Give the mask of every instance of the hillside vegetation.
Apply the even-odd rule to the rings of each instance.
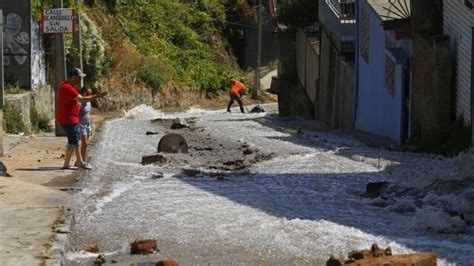
[[[146,98],[162,101],[164,97],[174,98],[163,105],[171,106],[175,105],[180,106],[184,101],[178,98],[187,93],[198,94],[205,98],[211,98],[229,88],[229,78],[242,74],[223,34],[226,26],[226,9],[232,9],[232,5],[241,5],[245,0],[95,0],[74,6],[75,1],[65,1],[65,7],[75,7],[81,16],[81,24],[84,70],[88,76],[85,82],[95,90],[106,90],[141,98],[134,101],[137,103]],[[109,109],[122,109],[135,104],[127,102],[129,97],[123,98],[107,105]],[[72,36],[67,36],[67,58],[70,63],[77,52],[72,46]],[[38,8],[50,7],[50,0],[33,0],[34,12],[38,17]]]

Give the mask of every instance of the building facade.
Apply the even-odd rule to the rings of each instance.
[[[356,80],[357,95],[356,100],[356,118],[355,125],[356,129],[366,132],[387,137],[396,144],[401,144],[409,137],[410,129],[411,67],[412,49],[410,19],[411,10],[409,6],[397,6],[387,0],[359,0],[357,7],[357,25]]]
[[[315,100],[315,118],[325,123],[334,128],[339,128],[352,129],[354,125],[354,59],[356,35],[355,26],[356,21],[355,14],[356,0],[319,0],[319,23],[321,28],[320,41],[320,68],[319,80]]]
[[[443,0],[443,29],[444,33],[450,36],[451,42],[451,53],[453,58],[454,78],[453,82],[455,93],[455,106],[456,118],[462,118],[467,126],[471,124],[471,95],[472,81],[471,77],[472,47],[472,29],[474,26],[474,14],[473,1],[465,0]]]

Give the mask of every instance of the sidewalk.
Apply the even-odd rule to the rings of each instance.
[[[11,177],[0,177],[0,265],[40,265],[47,247],[45,246],[54,236],[52,226],[60,215],[60,209],[67,202],[68,193],[61,190],[72,186],[82,171],[66,171],[61,169],[66,140],[64,137],[55,137],[52,133],[39,136],[16,136],[8,135],[4,136],[4,142],[5,154],[0,159],[6,166]],[[107,115],[93,117],[96,126],[105,119]]]
[[[59,170],[63,159],[59,156],[63,153],[65,138],[49,136],[27,137],[5,136],[5,142],[11,144],[5,155],[1,159],[7,168],[9,173],[13,177],[0,177],[0,208],[2,215],[0,215],[0,229],[2,233],[0,237],[0,265],[39,265],[47,242],[53,234],[51,226],[59,215],[59,208],[67,197],[66,192],[62,192],[57,188],[70,186],[79,173]]]

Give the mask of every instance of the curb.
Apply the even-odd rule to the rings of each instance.
[[[48,243],[49,248],[46,250],[44,258],[45,258],[43,265],[48,266],[61,266],[65,265],[65,256],[70,248],[70,235],[75,220],[73,210],[70,208],[61,207],[59,210],[59,214],[57,219],[52,227],[53,231],[53,235],[51,237],[51,243]]]

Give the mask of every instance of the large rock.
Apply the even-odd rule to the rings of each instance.
[[[159,250],[157,246],[156,240],[149,239],[147,240],[137,240],[132,243],[131,244],[131,249],[130,253],[134,255],[141,254],[150,254],[158,252]]]
[[[158,147],[158,152],[173,153],[187,153],[188,151],[188,145],[186,141],[183,136],[173,133],[172,133],[164,135],[159,142]]]

